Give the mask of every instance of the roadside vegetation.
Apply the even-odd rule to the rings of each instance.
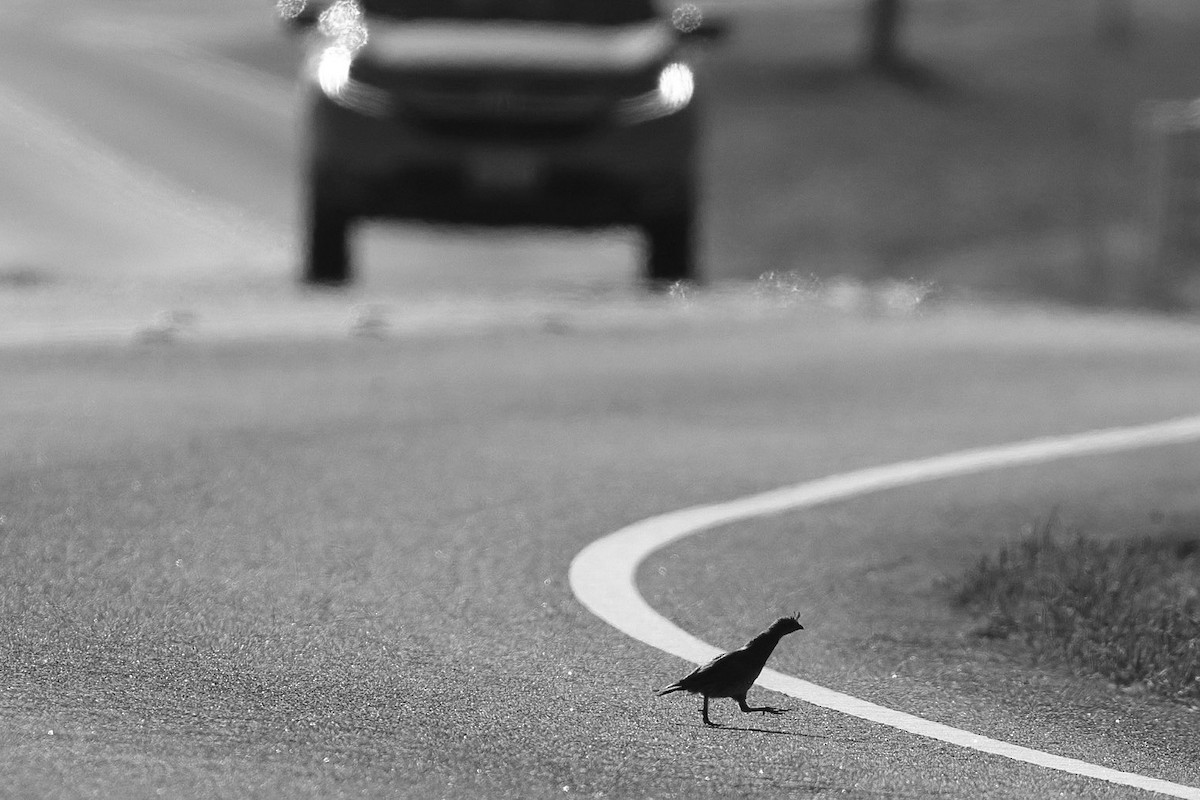
[[[709,118],[706,246],[714,271],[750,279],[767,272],[878,280],[915,278],[977,295],[1108,303],[1129,301],[1139,279],[1149,198],[1156,189],[1148,166],[1144,116],[1147,101],[1200,98],[1200,6],[1189,0],[1132,3],[1125,32],[1116,37],[1098,0],[987,2],[983,0],[924,0],[907,4],[901,37],[916,80],[891,80],[863,66],[863,7],[856,3],[728,6],[732,35],[705,56],[703,68]]]
[[[1079,674],[1103,676],[1120,686],[1150,691],[1200,708],[1200,537],[1173,536],[1107,541],[1060,533],[1053,519],[1025,538],[984,558],[962,578],[956,593],[957,603],[986,617],[978,633],[987,638],[1015,638],[1024,641],[1040,661],[1066,663]]]

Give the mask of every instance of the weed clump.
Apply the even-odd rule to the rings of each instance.
[[[1064,661],[1078,672],[1103,676],[1122,686],[1140,687],[1194,706],[1200,705],[1200,538],[1175,536],[1101,542],[1082,535],[1056,536],[1053,518],[1026,537],[993,556],[985,556],[961,580],[954,596],[958,603],[987,617],[978,634],[989,638],[1022,637],[1039,657]]]

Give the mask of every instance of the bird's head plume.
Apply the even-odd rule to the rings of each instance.
[[[799,630],[803,630],[802,624],[798,621],[798,614],[790,616],[781,617],[772,624],[769,630],[782,636]]]

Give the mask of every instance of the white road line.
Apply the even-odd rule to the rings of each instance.
[[[682,630],[653,610],[643,599],[634,583],[640,563],[654,551],[695,533],[729,523],[808,508],[902,486],[1016,466],[1172,444],[1200,441],[1200,415],[1153,424],[1037,439],[997,447],[977,449],[836,475],[727,502],[692,507],[643,520],[595,541],[577,554],[569,569],[571,589],[583,605],[612,626],[638,640],[695,663],[703,663],[722,651]],[[1035,765],[1190,800],[1200,800],[1200,789],[1068,758],[990,738],[887,708],[768,669],[761,674],[759,685],[829,709],[933,739]]]
[[[170,70],[173,77],[241,103],[259,115],[269,115],[274,123],[283,126],[295,125],[298,89],[295,81],[283,79],[214,54],[183,39],[149,20],[83,19],[73,20],[64,28],[67,35],[84,44],[123,52],[129,56],[152,56],[151,66],[159,71]],[[277,31],[279,36],[285,35],[283,31]]]
[[[115,151],[73,123],[48,111],[5,87],[0,86],[0,124],[17,132],[22,140],[52,157],[86,183],[88,188],[97,187],[96,197],[102,197],[104,203],[125,208],[148,229],[165,222],[172,231],[198,231],[223,241],[236,243],[238,252],[265,252],[274,257],[284,245],[279,232],[263,223],[249,219],[234,205],[198,195],[162,174]]]

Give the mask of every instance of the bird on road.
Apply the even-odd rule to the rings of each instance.
[[[681,691],[703,695],[702,720],[706,726],[718,727],[708,716],[709,698],[728,697],[736,700],[743,713],[753,712],[780,714],[787,710],[768,706],[752,707],[746,702],[747,693],[756,680],[782,636],[804,629],[797,617],[780,617],[766,630],[754,637],[741,648],[721,655],[695,670],[680,680],[655,692],[659,696]]]

